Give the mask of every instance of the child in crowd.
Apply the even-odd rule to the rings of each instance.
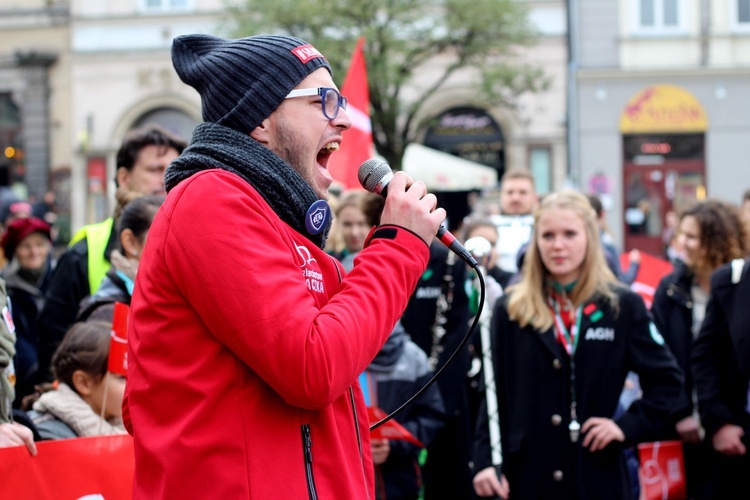
[[[121,417],[121,408],[125,385],[124,377],[107,372],[111,327],[111,323],[96,321],[76,323],[70,328],[53,356],[52,366],[57,382],[57,388],[40,396],[29,415],[44,440],[103,435],[126,434]]]

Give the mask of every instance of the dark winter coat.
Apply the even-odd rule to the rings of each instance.
[[[59,258],[55,271],[52,275],[45,304],[41,311],[38,319],[39,337],[39,343],[40,381],[52,380],[52,374],[50,368],[52,356],[68,329],[75,321],[81,301],[90,294],[89,275],[89,256],[87,239],[82,239],[67,249]],[[111,252],[116,246],[116,231],[112,230],[107,243],[104,257],[108,259]]]
[[[728,423],[744,428],[743,444],[750,449],[750,363],[750,314],[747,309],[750,304],[750,259],[745,259],[743,273],[734,280],[732,276],[732,263],[722,266],[713,273],[711,280],[711,292],[700,332],[693,345],[691,363],[692,373],[698,396],[698,405],[707,440],[711,440],[719,429]],[[727,456],[716,452],[713,457],[716,473],[713,494],[713,498],[734,498],[748,494],[747,474],[750,469],[750,454]]]
[[[644,396],[614,420],[625,435],[625,443],[612,443],[603,450],[592,453],[582,446],[583,436],[572,444],[569,431],[571,392],[570,358],[556,338],[553,327],[542,333],[529,326],[522,328],[508,317],[505,298],[494,308],[492,324],[493,347],[500,418],[502,453],[502,472],[508,477],[512,498],[531,499],[632,499],[623,448],[649,439],[664,426],[680,393],[683,377],[673,357],[652,325],[642,299],[628,290],[618,287],[619,313],[603,300],[595,300],[586,308],[581,323],[581,336],[575,353],[577,408],[578,420],[582,426],[589,417],[614,418],[619,397],[628,372],[633,371],[639,375]],[[478,436],[475,463],[477,472],[491,465],[487,436]],[[481,411],[480,423],[487,413]]]
[[[389,339],[367,369],[377,382],[377,405],[386,412],[390,413],[398,408],[421,389],[434,374],[429,368],[426,354],[411,340],[401,324],[397,323]],[[377,498],[390,500],[401,499],[417,499],[422,484],[421,469],[417,460],[422,448],[405,440],[390,440],[390,452],[385,463],[376,467],[376,476]],[[429,445],[445,421],[445,411],[438,386],[434,383],[418,398],[394,418],[423,444]]]
[[[750,414],[747,410],[750,379],[750,315],[747,310],[750,305],[750,259],[746,259],[740,283],[731,283],[731,263],[718,268],[711,277],[711,293],[699,335],[694,343],[692,351],[692,376],[696,382],[701,418],[709,439],[723,425],[729,423],[740,425],[750,423]]]
[[[693,390],[693,380],[690,370],[691,347],[693,342],[693,299],[691,293],[693,275],[682,261],[677,261],[672,272],[661,279],[655,293],[651,309],[655,324],[672,352],[685,377],[685,382],[679,404],[674,408],[673,417],[675,422],[692,414],[693,408],[692,396]]]
[[[467,389],[467,373],[469,369],[469,351],[465,348],[459,351],[437,381],[447,413],[446,424],[428,449],[428,456],[425,468],[425,499],[458,498],[468,498],[473,490],[469,470],[471,439],[471,428],[469,404]],[[470,313],[468,299],[464,286],[466,278],[466,265],[458,257],[449,273],[447,264],[448,250],[439,242],[435,241],[430,246],[430,257],[427,269],[420,279],[401,318],[404,327],[415,343],[429,355],[432,349],[434,327],[438,299],[447,273],[451,276],[454,287],[452,304],[445,316],[445,335],[442,340],[442,351],[438,357],[436,369],[440,369],[457,349],[469,329]]]
[[[30,280],[19,267],[16,260],[12,261],[2,274],[2,278],[6,281],[7,294],[10,299],[13,322],[15,326],[16,342],[16,354],[14,358],[14,363],[16,378],[16,397],[14,406],[18,408],[23,397],[33,393],[40,368],[38,352],[39,336],[37,322],[37,317],[45,302],[45,295],[50,282],[50,278],[55,267],[55,261],[51,254],[34,284]]]

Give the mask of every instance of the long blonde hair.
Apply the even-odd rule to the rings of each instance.
[[[545,331],[553,325],[554,318],[547,302],[550,284],[550,274],[542,261],[538,246],[537,229],[541,216],[549,212],[564,209],[571,210],[584,222],[587,244],[586,254],[582,263],[580,276],[568,295],[575,308],[596,295],[604,296],[616,309],[617,305],[617,296],[613,289],[619,282],[607,265],[601,244],[595,212],[587,198],[580,193],[569,189],[545,196],[535,214],[534,229],[523,264],[520,282],[508,288],[508,316],[523,327],[531,324],[536,330]]]

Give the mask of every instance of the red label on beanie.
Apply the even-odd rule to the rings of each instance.
[[[311,45],[307,44],[295,48],[290,51],[304,64],[313,59],[318,58],[326,59],[320,52]]]

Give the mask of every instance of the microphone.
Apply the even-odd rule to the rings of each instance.
[[[394,175],[392,170],[388,163],[378,158],[371,158],[360,165],[358,172],[358,178],[360,183],[364,189],[372,193],[377,194],[385,198],[387,195],[387,188]],[[477,268],[478,264],[476,260],[446,228],[442,223],[436,235],[439,240],[452,251],[473,268]]]

